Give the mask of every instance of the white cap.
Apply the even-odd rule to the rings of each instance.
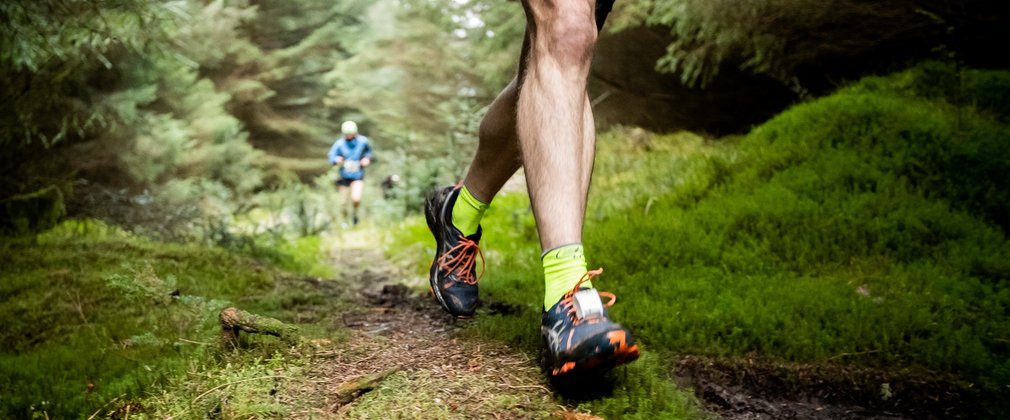
[[[344,121],[341,126],[341,130],[344,135],[352,135],[358,133],[358,127],[354,121]]]

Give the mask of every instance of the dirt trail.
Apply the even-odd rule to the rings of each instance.
[[[342,276],[356,286],[361,308],[342,316],[342,326],[351,330],[350,336],[340,352],[324,356],[312,370],[310,384],[299,391],[303,401],[314,401],[313,407],[295,415],[302,418],[334,417],[393,418],[529,418],[555,417],[587,419],[595,417],[571,411],[555,402],[536,363],[523,353],[498,345],[455,338],[454,331],[463,325],[443,312],[430,297],[413,293],[404,283],[402,272],[392,265],[374,244],[366,230],[345,232],[333,250],[333,261],[339,265]],[[377,374],[389,375],[340,402],[338,395],[362,378]]]

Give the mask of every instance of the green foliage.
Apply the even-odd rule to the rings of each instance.
[[[400,182],[389,192],[389,196],[380,204],[386,208],[380,209],[381,214],[386,215],[389,220],[400,220],[403,216],[416,213],[422,210],[425,196],[436,187],[457,182],[464,175],[457,170],[461,156],[437,156],[430,159],[419,159],[402,150],[386,151],[385,162],[381,168],[377,168],[376,173],[383,178],[386,173],[397,173],[400,177]]]
[[[656,70],[679,74],[684,84],[705,86],[717,76],[722,68],[730,66],[773,77],[802,93],[803,89],[797,77],[797,70],[809,66],[822,66],[827,61],[840,63],[870,61],[870,67],[882,64],[899,64],[881,56],[903,48],[903,53],[918,57],[956,58],[960,49],[971,49],[967,42],[959,43],[955,33],[972,32],[967,26],[995,29],[1003,11],[996,2],[974,1],[970,5],[920,0],[872,2],[853,0],[758,0],[743,3],[731,0],[648,0],[617,4],[613,27],[617,31],[642,25],[662,26],[670,29],[671,40],[666,53],[656,64]]]
[[[311,187],[298,182],[290,182],[274,189],[257,194],[254,201],[256,208],[248,214],[245,223],[252,225],[248,228],[255,233],[261,231],[277,236],[298,236],[305,237],[318,234],[332,228],[340,222],[346,222],[342,219],[341,208],[346,205],[334,186],[332,177],[328,174],[317,178]]]
[[[827,21],[836,22],[835,17],[843,14],[840,6],[849,6],[846,1],[772,0],[754,1],[743,4],[727,1],[676,0],[672,1],[651,0],[631,3],[619,7],[610,23],[612,30],[618,31],[643,24],[669,26],[674,39],[667,47],[667,54],[656,64],[659,71],[680,74],[682,83],[691,86],[698,85],[705,86],[717,76],[721,67],[728,63],[756,72],[780,76],[785,80],[789,77],[787,46],[791,42],[797,44],[804,41],[788,38],[791,31],[812,33]],[[804,50],[790,50],[793,55],[808,53]]]
[[[249,193],[261,184],[259,153],[252,148],[242,123],[225,108],[233,98],[226,85],[202,76],[201,69],[218,69],[235,64],[247,64],[259,54],[241,33],[242,26],[255,16],[255,7],[242,3],[188,1],[163,4],[131,1],[86,3],[53,0],[42,2],[15,2],[2,7],[14,22],[3,42],[12,42],[0,69],[6,77],[1,89],[15,100],[4,103],[13,119],[0,121],[0,143],[20,145],[23,150],[4,148],[10,153],[27,153],[29,161],[61,160],[59,165],[44,171],[27,167],[5,156],[2,172],[16,181],[3,184],[0,193],[7,196],[38,184],[37,179],[82,177],[118,187],[149,188],[159,195],[164,184],[197,178],[200,185],[216,184],[231,197],[218,196],[222,201]],[[59,150],[45,151],[63,138]],[[222,210],[196,205],[201,211]]]
[[[49,0],[41,2],[15,2],[0,9],[11,20],[1,70],[7,77],[0,88],[16,100],[5,103],[11,119],[0,121],[6,151],[0,158],[0,198],[33,191],[58,181],[85,180],[88,187],[76,190],[71,211],[129,226],[131,230],[176,239],[203,235],[211,243],[234,243],[237,234],[223,233],[225,224],[251,210],[245,203],[272,200],[252,197],[256,192],[293,189],[287,183],[297,177],[304,181],[320,174],[322,165],[283,164],[310,157],[320,162],[342,118],[356,118],[378,148],[376,175],[398,174],[404,180],[392,202],[377,204],[374,214],[395,216],[418,207],[425,188],[462,175],[445,171],[467,159],[475,142],[481,108],[511,78],[524,23],[517,5],[492,2],[410,1],[203,1],[190,0],[160,4],[125,1],[88,3]],[[301,235],[310,235],[331,226],[334,219],[311,200],[297,200]],[[442,159],[441,164],[415,165],[420,160]]]
[[[199,19],[213,36],[194,34],[191,38],[195,44],[216,44],[224,39],[233,41],[227,54],[218,53],[210,66],[215,84],[230,94],[229,111],[242,120],[250,133],[252,143],[262,150],[287,157],[317,158],[325,153],[329,136],[337,132],[345,108],[334,108],[322,103],[330,87],[324,75],[351,56],[350,48],[368,31],[360,17],[372,2],[360,0],[351,0],[336,2],[321,0],[302,0],[298,1],[266,0],[253,2],[232,2],[211,12],[225,19]],[[232,20],[237,24],[220,29],[219,20]],[[220,51],[210,46],[200,51]]]
[[[790,39],[777,31],[811,31],[839,14],[839,6],[845,1],[779,0],[752,1],[744,5],[728,1],[710,1],[682,0],[678,1],[650,1],[652,7],[647,19],[647,23],[669,25],[676,38],[667,48],[667,54],[658,61],[657,70],[680,73],[683,83],[690,85],[700,84],[704,86],[718,74],[720,66],[726,61],[741,60],[741,67],[775,75],[788,75],[783,67],[788,56],[786,49]]]
[[[114,68],[117,56],[124,53],[150,52],[166,41],[163,23],[168,16],[168,9],[160,4],[139,0],[116,0],[114,7],[99,3],[62,0],[24,1],[5,2],[0,8],[0,17],[5,23],[0,32],[0,90],[7,99],[0,106],[0,145],[38,142],[47,146],[60,141],[72,133],[82,133],[105,123],[103,114],[87,106],[93,94],[103,86],[88,86],[93,77]]]

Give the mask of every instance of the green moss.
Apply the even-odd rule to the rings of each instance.
[[[175,377],[165,385],[151,390],[143,401],[142,412],[131,415],[141,419],[186,418],[284,418],[293,416],[291,412],[308,404],[293,405],[280,400],[277,396],[295,392],[303,386],[310,373],[310,358],[277,353],[254,356],[237,354],[229,356],[228,363],[214,364],[194,363],[188,364],[186,373]]]
[[[0,318],[6,322],[0,334],[0,417],[29,418],[33,410],[57,417],[73,417],[92,412],[115,397],[131,398],[160,385],[190,369],[192,364],[215,364],[219,310],[229,305],[289,322],[310,318],[327,324],[328,331],[347,299],[333,293],[341,288],[321,288],[251,258],[215,248],[154,242],[97,222],[69,220],[36,237],[5,240],[0,245]],[[258,355],[285,346],[275,337],[253,337],[244,341]],[[324,336],[335,333],[312,327],[302,330],[303,334]]]
[[[727,355],[755,353],[788,360],[823,361],[845,354],[861,354],[850,362],[883,367],[903,366],[959,374],[992,387],[1010,382],[1005,346],[1000,341],[1010,327],[1004,308],[1009,307],[1010,247],[1005,235],[1010,199],[1005,173],[1010,169],[1007,126],[987,113],[953,105],[938,87],[922,85],[938,81],[933,64],[884,78],[871,78],[827,98],[794,107],[745,136],[734,151],[719,158],[730,174],[699,201],[683,200],[687,190],[652,199],[643,191],[631,209],[653,200],[648,218],[629,210],[587,229],[588,252],[619,278],[613,288],[633,306],[618,305],[613,312],[651,343],[679,352]],[[602,201],[610,192],[596,189],[592,198]],[[671,168],[676,179],[683,170]]]

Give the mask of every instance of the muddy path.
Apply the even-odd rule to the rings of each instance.
[[[307,383],[290,397],[309,402],[306,409],[292,414],[299,418],[547,418],[590,419],[599,418],[564,404],[547,382],[533,357],[503,344],[461,337],[465,323],[446,315],[431,297],[405,285],[421,283],[387,260],[379,248],[371,245],[365,232],[353,233],[333,249],[333,259],[351,286],[357,308],[341,316],[337,327],[351,331],[340,351],[320,354]],[[942,378],[806,365],[787,365],[747,361],[722,361],[685,355],[674,362],[670,374],[679,386],[692,389],[713,418],[738,419],[879,419],[970,418],[971,396]]]

